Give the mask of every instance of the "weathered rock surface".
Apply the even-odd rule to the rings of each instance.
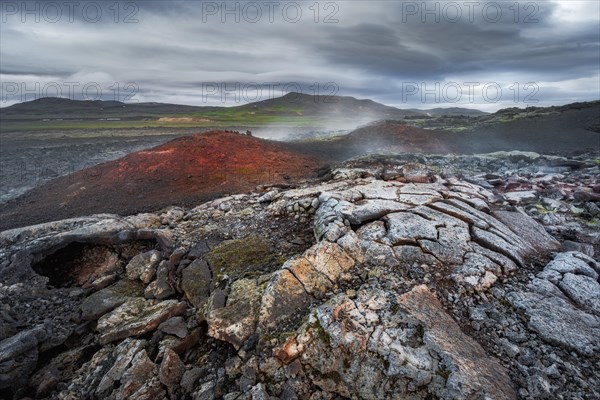
[[[156,329],[161,323],[174,316],[180,315],[185,312],[185,304],[176,300],[167,300],[162,302],[158,302],[141,298],[135,298],[125,302],[125,303],[99,319],[97,328],[100,334],[99,339],[101,343],[108,343],[117,340],[133,336],[138,336]]]
[[[600,285],[598,279],[599,264],[591,258],[581,253],[572,252],[570,253],[559,253],[529,285],[527,291],[509,293],[508,298],[512,304],[526,314],[529,320],[529,326],[540,335],[542,339],[550,343],[558,344],[578,353],[590,355],[598,352],[600,348]]]
[[[171,271],[172,266],[168,261],[164,260],[157,267],[156,275],[156,279],[149,284],[146,288],[144,295],[145,297],[150,299],[155,298],[160,300],[165,299],[172,296],[176,292],[174,288],[169,275]]]
[[[181,287],[187,298],[194,306],[201,306],[206,299],[210,296],[210,292],[212,276],[211,270],[207,262],[202,259],[196,259],[182,271]]]
[[[217,308],[209,312],[207,316],[207,320],[209,325],[209,334],[215,338],[229,342],[238,350],[254,332],[258,321],[258,315],[261,296],[264,290],[256,280],[252,279],[241,279],[234,282],[227,300],[225,307]]]
[[[0,389],[6,389],[15,384],[25,382],[27,377],[35,370],[39,355],[38,350],[38,345],[41,339],[45,338],[46,333],[40,326],[33,329],[24,331],[0,342]]]
[[[323,242],[306,251],[300,258],[288,261],[270,282],[262,299],[259,318],[261,326],[268,327],[274,327],[291,316],[295,316],[298,312],[306,307],[314,298],[322,298],[326,292],[333,290],[339,280],[343,279],[355,262],[338,244]]]
[[[151,282],[156,274],[156,270],[161,260],[161,253],[155,250],[153,250],[148,252],[137,255],[131,259],[126,268],[128,279],[133,280],[140,279],[143,283],[147,284]]]
[[[159,378],[161,383],[168,388],[168,391],[171,398],[175,398],[178,397],[179,389],[179,384],[184,372],[184,365],[178,355],[171,349],[167,349],[163,358],[159,373]]]
[[[167,334],[171,334],[183,339],[188,336],[189,332],[186,323],[185,319],[182,317],[173,317],[159,325],[159,330]]]
[[[332,180],[296,187],[265,187],[258,193],[225,197],[188,210],[176,206],[159,213],[125,217],[102,215],[56,222],[0,233],[0,386],[5,398],[252,399],[434,399],[594,399],[600,397],[600,265],[596,259],[600,236],[592,227],[600,213],[593,195],[600,167],[579,163],[567,168],[564,160],[529,154],[498,154],[465,158],[408,155],[401,157],[357,159],[331,173]],[[467,176],[444,172],[453,162],[461,171],[476,170]],[[541,172],[528,169],[535,163],[543,163]]]
[[[335,297],[318,308],[296,336],[290,337],[276,353],[280,360],[286,364],[298,359],[318,376],[316,384],[345,397],[358,396],[365,399],[400,398],[411,396],[418,398],[427,398],[427,393],[442,398],[480,398],[509,399],[516,398],[506,369],[496,360],[488,356],[480,345],[462,332],[460,328],[444,310],[442,305],[433,293],[425,286],[421,285],[400,296],[380,288],[362,288],[354,300],[342,294]]]
[[[121,280],[106,288],[102,289],[86,298],[81,304],[82,318],[85,320],[95,320],[131,299],[135,297],[139,297],[143,295],[143,285],[136,282],[132,282],[128,280]]]

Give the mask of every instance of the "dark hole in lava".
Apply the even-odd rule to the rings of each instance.
[[[68,245],[47,256],[33,266],[34,272],[49,278],[49,285],[57,288],[74,286],[89,287],[93,281],[103,276],[117,272],[122,269],[131,258],[137,254],[153,249],[158,245],[153,240],[131,242],[112,246],[75,242]]]

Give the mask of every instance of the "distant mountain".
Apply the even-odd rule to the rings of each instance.
[[[213,110],[217,107],[201,107],[159,103],[125,103],[116,101],[90,100],[75,100],[53,97],[46,97],[27,102],[19,103],[1,109],[1,118],[6,120],[25,119],[58,118],[115,118],[136,119],[148,117],[153,117],[157,118],[166,114],[169,115],[188,114],[193,112]]]
[[[410,109],[409,111],[417,112],[418,113],[433,117],[440,116],[480,116],[490,114],[477,109],[462,108],[458,107],[451,107],[449,108],[443,108],[423,109],[425,110],[417,109]]]
[[[229,113],[246,113],[250,116],[257,114],[304,116],[327,116],[344,118],[367,119],[400,118],[411,116],[422,115],[418,112],[398,109],[369,100],[343,96],[320,96],[297,93],[289,93],[284,96],[280,97],[233,107],[205,106],[192,106],[161,103],[126,103],[115,101],[103,101],[99,100],[91,101],[48,97],[16,104],[2,109],[2,119],[26,119],[47,117],[56,118],[104,118],[117,117],[131,119],[143,117],[167,117],[171,116],[210,113],[221,111]]]
[[[238,107],[239,109],[248,110],[266,110],[274,112],[283,111],[292,112],[298,115],[315,116],[334,116],[355,118],[366,117],[372,117],[376,119],[395,118],[403,118],[406,116],[413,116],[422,115],[422,112],[418,111],[400,109],[382,104],[369,99],[359,99],[348,96],[338,96],[314,95],[292,92],[281,97],[257,102]]]

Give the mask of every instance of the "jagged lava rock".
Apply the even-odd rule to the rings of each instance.
[[[556,252],[565,238],[594,246],[594,234],[582,221],[595,210],[572,195],[580,184],[592,189],[594,167],[583,168],[576,185],[568,182],[569,172],[530,183],[526,178],[501,175],[512,165],[500,155],[475,158],[478,164],[491,166],[498,173],[460,179],[426,170],[429,162],[450,163],[444,156],[405,155],[413,164],[356,160],[333,172],[327,182],[310,182],[297,187],[259,188],[257,193],[230,196],[189,209],[170,208],[158,213],[127,217],[105,215],[62,221],[0,233],[0,321],[8,328],[0,331],[0,376],[5,385],[18,380],[20,388],[6,387],[12,397],[69,398],[303,398],[410,399],[516,398],[598,398],[600,306],[598,261],[579,252]],[[73,243],[104,247],[98,253],[118,254],[120,269],[105,272],[89,286],[74,279],[70,287],[54,288],[39,266],[58,253],[67,257]],[[543,197],[562,190],[551,213],[524,201],[515,208],[502,197],[503,191],[535,190],[530,188],[548,188]],[[548,225],[553,212],[566,226]],[[577,205],[575,218],[564,214],[572,211],[568,202]],[[46,366],[38,366],[38,359],[49,359]],[[494,187],[485,180],[501,180]],[[451,160],[461,165],[466,159]]]

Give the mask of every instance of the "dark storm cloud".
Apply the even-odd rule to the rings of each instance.
[[[547,74],[554,79],[589,73],[598,69],[598,26],[592,23],[585,29],[565,35],[563,27],[552,25],[551,17],[557,6],[551,3],[540,4],[539,12],[535,14],[538,22],[527,24],[514,22],[514,17],[506,10],[512,3],[503,3],[504,18],[496,22],[489,22],[482,17],[474,18],[472,23],[466,17],[457,22],[446,21],[440,17],[437,23],[432,17],[425,23],[418,17],[403,17],[400,11],[396,23],[386,27],[369,23],[363,23],[349,27],[329,28],[327,34],[327,39],[317,46],[318,53],[337,64],[358,66],[367,71],[374,71],[390,76],[401,76],[406,78],[439,80],[456,73],[487,71],[491,74],[510,71],[516,73],[522,72]],[[553,30],[553,34],[540,37],[528,37],[529,32]]]
[[[444,60],[437,54],[409,48],[409,42],[402,38],[392,29],[370,24],[360,24],[352,27],[334,28],[328,33],[327,39],[316,46],[316,51],[322,56],[335,64],[344,65],[362,69],[366,72],[385,74],[385,75],[419,79],[426,77],[438,79],[442,76]]]
[[[203,84],[296,83],[308,91],[311,86],[335,82],[340,94],[371,98],[400,106],[408,104],[401,94],[407,82],[445,85],[449,82],[494,82],[505,89],[514,82],[540,84],[539,102],[587,100],[598,97],[600,42],[598,27],[600,4],[596,1],[478,2],[471,12],[464,2],[351,1],[299,3],[302,14],[298,21],[292,21],[294,14],[282,12],[290,2],[282,2],[270,15],[264,2],[149,1],[120,2],[115,10],[114,2],[80,1],[73,11],[73,20],[68,20],[67,15],[51,24],[42,14],[39,22],[4,5],[2,11],[0,73],[3,81],[39,82],[43,85],[54,80],[100,81],[107,86],[112,82],[134,82],[139,86],[138,98],[143,101],[159,101],[198,104]],[[517,105],[508,97],[492,104],[476,100],[476,104],[488,109]],[[251,3],[261,7],[262,16],[254,23],[249,22],[254,18]],[[92,23],[96,4],[102,9],[102,18]],[[410,106],[417,106],[424,101],[415,95]],[[312,7],[315,3],[320,11],[317,15]],[[503,18],[495,18],[499,7]],[[224,12],[223,6],[238,13]],[[49,2],[40,2],[40,11]],[[23,2],[7,2],[20,7]],[[456,9],[463,14],[454,19]]]

